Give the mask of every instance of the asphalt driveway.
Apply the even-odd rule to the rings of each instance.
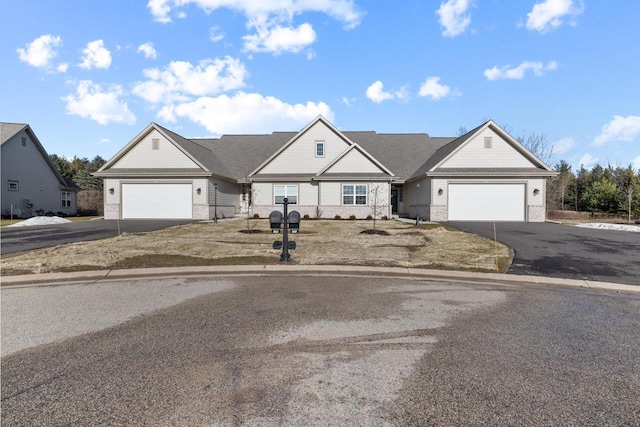
[[[640,233],[585,228],[551,223],[532,223],[496,222],[497,240],[513,248],[516,256],[508,273],[603,281],[627,284],[640,285]],[[467,232],[493,239],[494,235],[493,222],[447,222],[446,225]]]
[[[193,222],[188,220],[123,220],[119,221],[98,219],[100,220],[74,222],[49,225],[22,227],[3,227],[0,232],[1,253],[5,254],[56,246],[62,244],[114,237],[118,235],[118,226],[121,233],[136,233],[152,231]]]

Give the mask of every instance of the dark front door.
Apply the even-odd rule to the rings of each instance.
[[[398,209],[398,190],[396,189],[392,189],[391,192],[391,196],[392,212],[393,214],[397,213]]]

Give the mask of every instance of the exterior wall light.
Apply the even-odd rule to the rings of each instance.
[[[110,188],[109,190],[109,194],[113,195],[115,191],[114,188]]]
[[[443,195],[443,189],[441,188],[439,189],[438,190],[438,195],[441,196]]]
[[[201,188],[197,188],[197,190],[196,191],[198,195],[201,195]]]
[[[536,189],[533,190],[533,192],[534,196],[535,196],[539,195],[540,191],[540,190],[536,188]]]

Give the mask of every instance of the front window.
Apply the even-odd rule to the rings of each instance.
[[[61,193],[61,206],[64,207],[71,207],[71,199],[72,201],[71,194],[73,193],[64,191],[62,192]]]
[[[343,205],[367,205],[367,185],[360,185],[346,184],[342,186],[343,200]]]
[[[298,190],[298,185],[274,185],[274,199],[275,204],[284,204],[284,198],[288,198],[288,204],[297,204]]]

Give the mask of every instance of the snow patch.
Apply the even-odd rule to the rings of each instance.
[[[59,224],[71,222],[67,219],[55,216],[50,217],[46,216],[36,216],[21,222],[7,226],[10,227],[20,227],[42,225],[46,225]]]
[[[585,223],[577,225],[577,227],[590,228],[610,230],[621,231],[640,232],[640,226],[620,224],[604,223]]]

